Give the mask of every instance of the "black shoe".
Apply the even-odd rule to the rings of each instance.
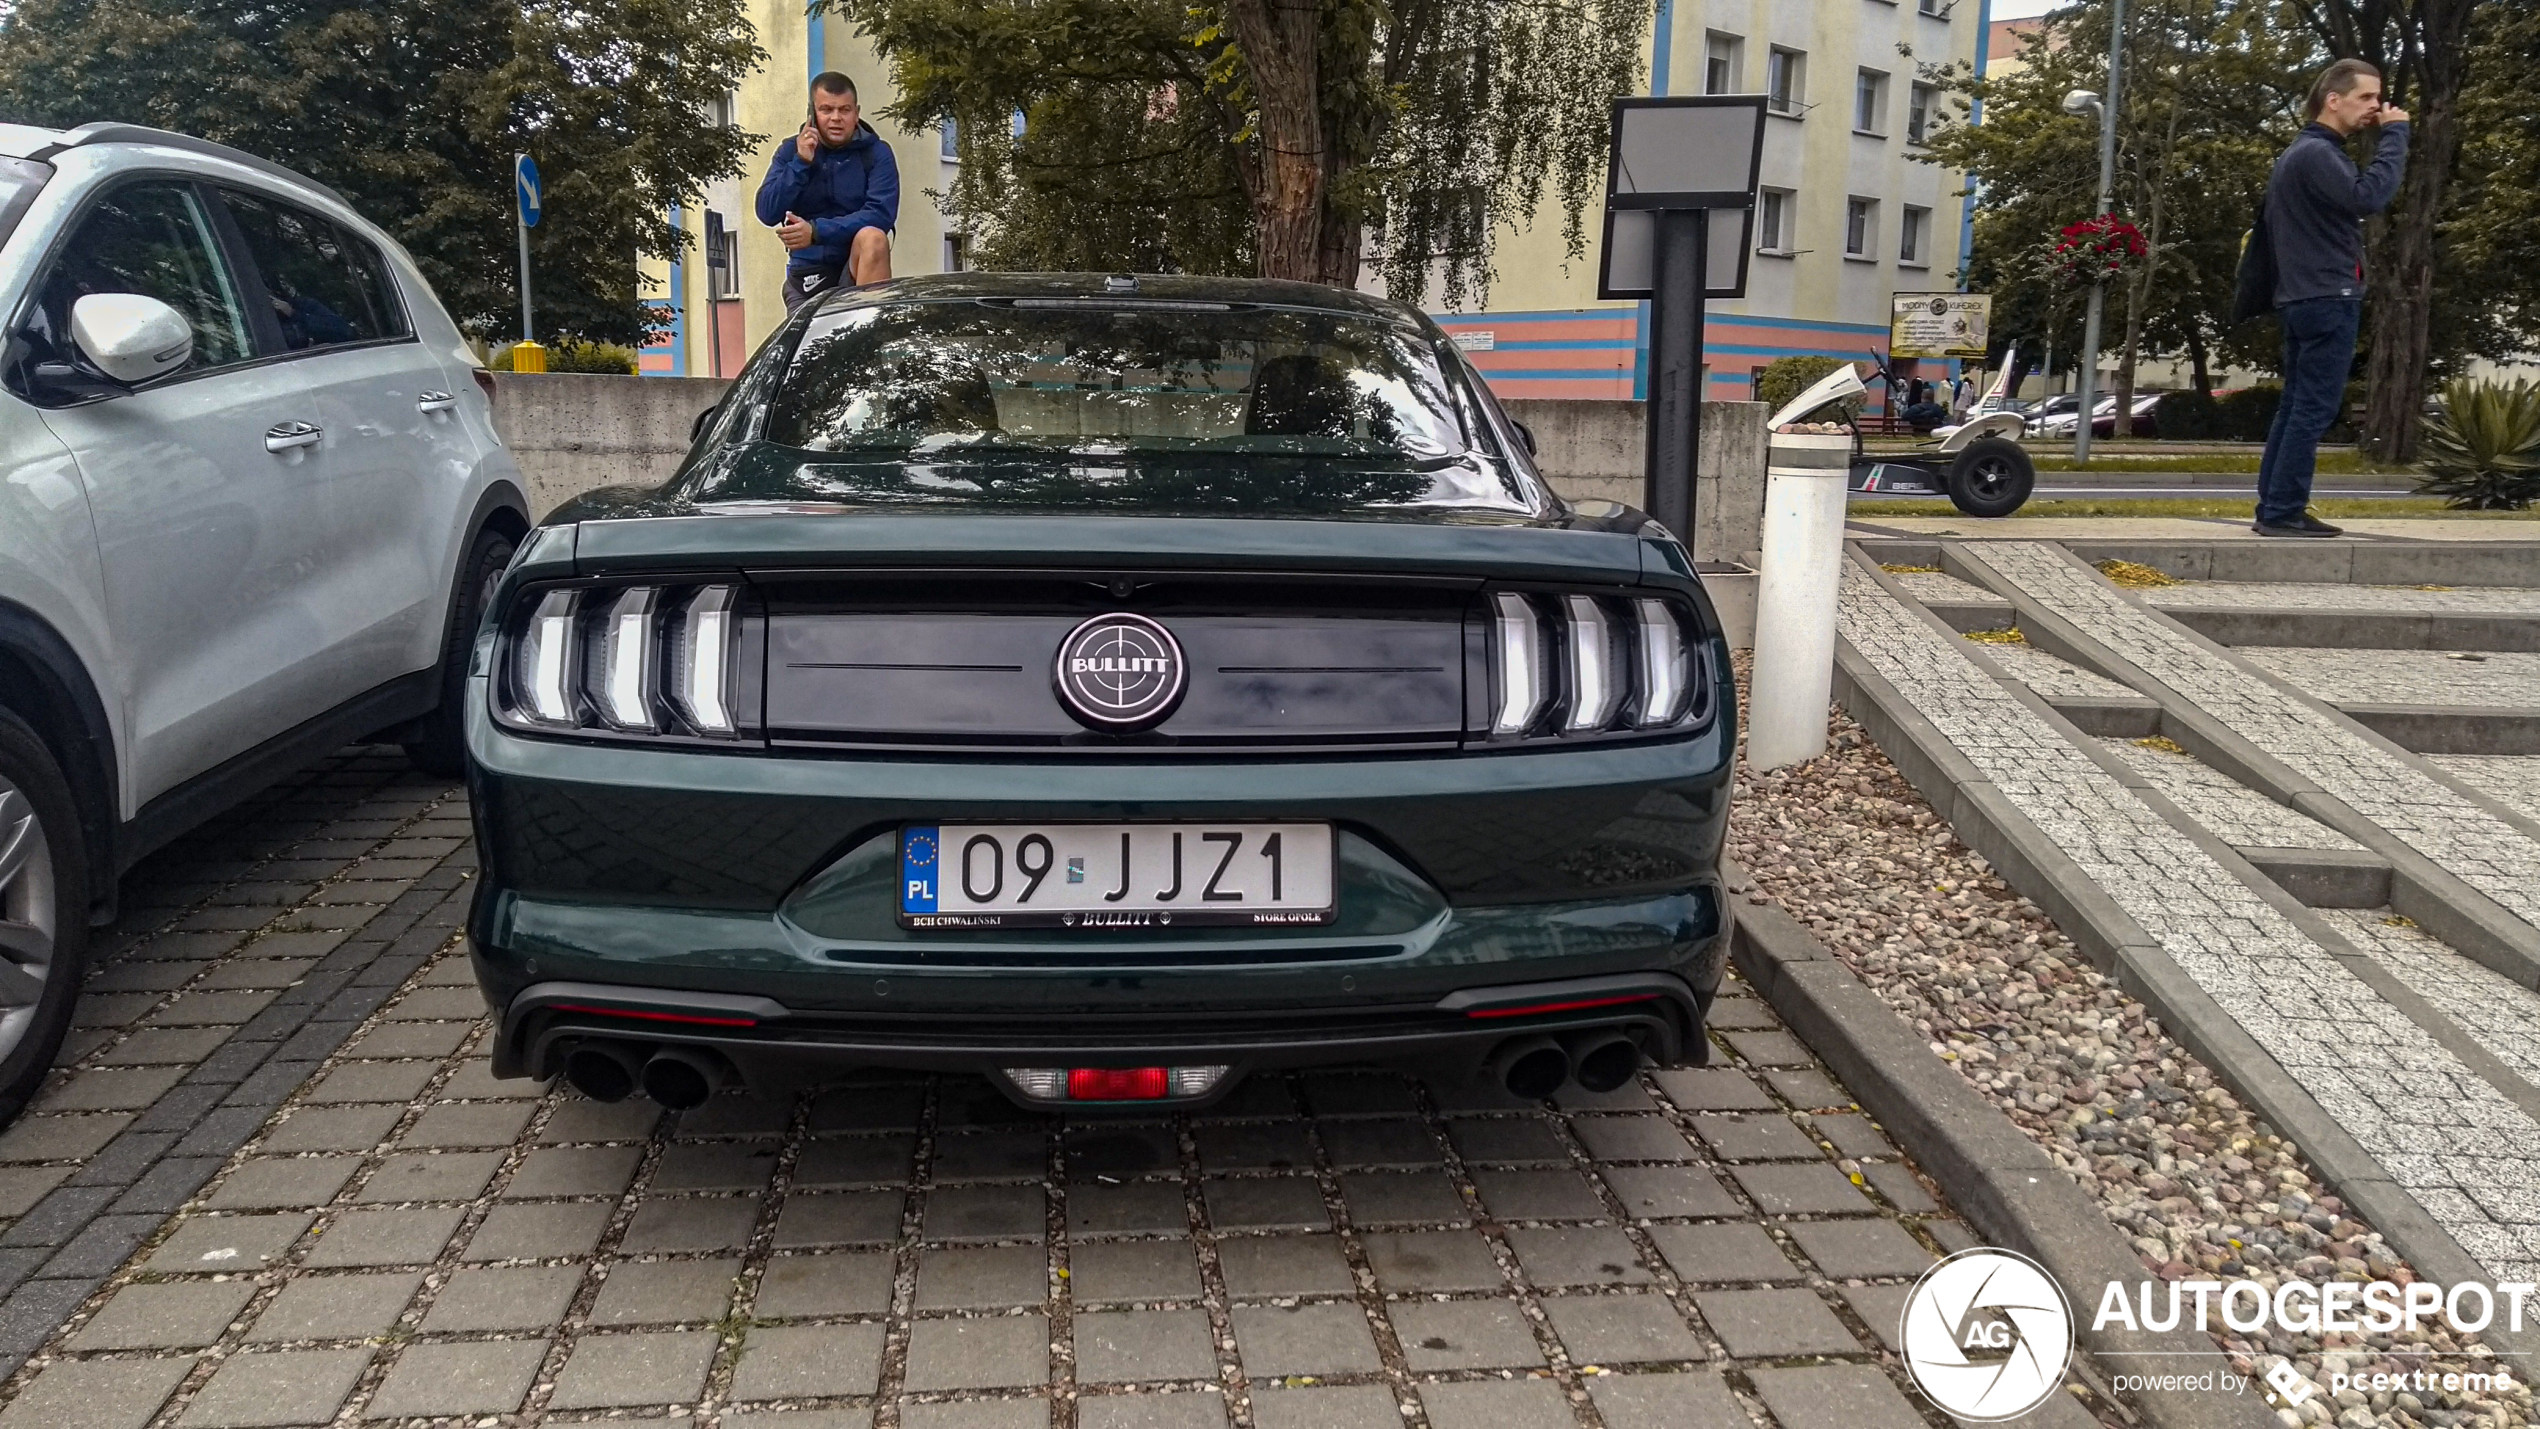
[[[2319,538],[2336,537],[2344,534],[2342,528],[2322,522],[2305,512],[2297,522],[2285,524],[2253,523],[2253,530],[2261,536],[2276,537],[2308,537]]]

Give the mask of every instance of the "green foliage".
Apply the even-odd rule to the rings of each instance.
[[[738,169],[759,137],[699,123],[697,115],[760,60],[742,0],[626,0],[596,9],[564,0],[384,5],[338,0],[21,0],[0,9],[0,116],[59,127],[110,117],[195,134],[269,158],[331,186],[403,243],[457,320],[476,335],[510,333],[519,319],[511,170],[516,151],[534,155],[545,183],[545,220],[530,233],[538,327],[638,342],[647,328],[634,259],[674,257],[688,241],[664,215]]]
[[[2428,419],[2423,430],[2422,453],[2426,476],[2415,488],[2420,494],[2443,496],[2451,507],[2476,510],[2521,510],[2540,500],[2540,382],[2524,380],[2510,382],[2455,379],[2445,386],[2441,413]]]
[[[637,353],[633,348],[615,343],[586,341],[568,337],[546,343],[546,372],[618,375],[635,375],[639,369]],[[492,352],[487,365],[492,371],[512,372],[514,344],[506,344]]]
[[[1388,289],[1405,299],[1458,301],[1488,275],[1495,232],[1528,220],[1548,189],[1559,202],[1571,253],[1584,254],[1583,210],[1601,192],[1609,97],[1636,89],[1651,0],[1302,0],[1312,14],[1310,55],[1251,53],[1242,37],[1295,35],[1294,18],[1259,0],[816,0],[811,7],[852,20],[887,59],[903,98],[889,113],[912,128],[955,120],[962,165],[946,198],[974,239],[984,267],[1251,273],[1356,283],[1362,233],[1374,232]],[[1269,151],[1266,132],[1311,135],[1314,241],[1295,254],[1264,249],[1264,216],[1284,213],[1297,167]],[[1266,60],[1274,73],[1302,72],[1305,84],[1257,85]]]
[[[1839,359],[1820,355],[1796,355],[1778,358],[1762,369],[1757,380],[1757,399],[1764,404],[1769,414],[1801,395],[1809,386],[1846,364]]]
[[[2436,247],[2433,365],[2438,373],[2471,356],[2508,364],[2540,352],[2540,265],[2531,261],[2533,234],[2540,231],[2540,109],[2531,99],[2540,88],[2540,0],[2483,0],[2473,15],[2473,43],[2458,119],[2461,149]]]

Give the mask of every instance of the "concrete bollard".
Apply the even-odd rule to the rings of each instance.
[[[1772,769],[1812,759],[1827,749],[1838,588],[1852,439],[1849,434],[1773,433],[1770,442],[1755,623],[1746,758],[1752,769]]]

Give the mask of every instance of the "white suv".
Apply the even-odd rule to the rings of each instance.
[[[63,132],[0,124],[0,732],[0,1123],[40,1084],[71,1015],[88,924],[111,913],[117,877],[140,857],[282,773],[352,739],[395,738],[427,769],[459,772],[462,669],[483,599],[529,525],[520,476],[490,426],[490,380],[405,252],[323,185],[221,145],[130,125],[98,124]]]

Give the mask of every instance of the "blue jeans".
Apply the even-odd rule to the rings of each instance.
[[[2357,340],[2362,305],[2360,299],[2320,298],[2289,303],[2279,311],[2284,343],[2282,398],[2267,437],[2258,476],[2256,519],[2259,524],[2290,525],[2301,522],[2311,494],[2318,442],[2339,414]]]

